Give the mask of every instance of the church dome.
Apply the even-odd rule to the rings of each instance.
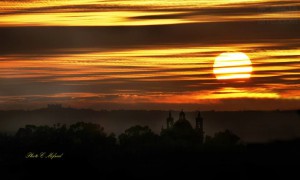
[[[183,111],[184,110],[182,110],[179,115],[179,120],[175,122],[174,127],[174,128],[178,129],[187,130],[191,130],[193,129],[189,121],[187,119],[186,121],[185,114]]]
[[[189,121],[185,119],[181,119],[177,121],[176,121],[173,127],[177,129],[194,130],[193,129]]]

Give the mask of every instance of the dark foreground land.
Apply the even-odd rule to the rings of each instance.
[[[41,125],[46,125],[50,126],[56,123],[61,123],[69,125],[78,122],[88,122],[100,124],[104,127],[106,132],[118,135],[122,133],[127,129],[135,125],[149,126],[156,134],[160,133],[162,126],[166,127],[166,119],[169,113],[168,111],[148,110],[119,110],[105,111],[107,110],[98,111],[87,109],[64,108],[47,108],[32,110],[18,110],[0,111],[0,132],[4,132],[13,134],[20,128],[28,124]],[[216,132],[223,131],[228,129],[238,135],[244,142],[267,142],[275,140],[285,140],[289,139],[300,138],[300,113],[296,111],[231,111],[226,112],[216,111],[205,111],[201,112],[203,119],[205,135],[212,135]],[[194,128],[195,126],[195,119],[198,113],[195,111],[193,112],[186,112],[186,118]],[[172,111],[172,115],[175,121],[177,120],[180,112],[176,111]]]
[[[19,129],[15,135],[0,134],[0,172],[4,180],[13,179],[113,179],[119,178],[126,179],[249,179],[294,179],[299,176],[300,148],[300,140],[281,141],[259,144],[246,144],[240,141],[239,137],[229,131],[218,132],[213,136],[207,136],[202,143],[197,132],[188,129],[164,130],[158,135],[153,133],[151,129],[145,126],[135,126],[128,129],[117,137],[113,134],[107,134],[101,126],[97,124],[80,122],[68,126],[57,124],[53,126],[35,126],[29,125]]]

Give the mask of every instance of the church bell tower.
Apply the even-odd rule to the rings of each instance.
[[[169,113],[169,117],[167,119],[167,129],[172,128],[174,124],[174,120],[172,116],[171,111]]]
[[[199,110],[197,117],[196,118],[196,128],[195,128],[197,132],[201,136],[200,139],[201,137],[201,142],[203,142],[204,138],[203,122],[203,117],[202,119],[201,114]]]

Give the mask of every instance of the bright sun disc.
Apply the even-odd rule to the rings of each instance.
[[[225,52],[227,53],[223,53],[216,57],[213,67],[213,71],[217,79],[221,80],[234,79],[249,79],[251,76],[252,70],[253,70],[251,61],[247,55],[241,52]]]

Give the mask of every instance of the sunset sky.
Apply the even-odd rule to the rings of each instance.
[[[100,109],[158,109],[167,110],[171,109],[200,110],[251,110],[300,109],[300,0],[184,0],[113,0],[109,1],[89,0],[3,0],[0,3],[0,109],[31,109],[44,107],[49,103],[60,103],[66,106]],[[224,52],[244,52],[252,62],[253,71],[250,80],[217,80],[213,72],[213,65],[216,57]]]

